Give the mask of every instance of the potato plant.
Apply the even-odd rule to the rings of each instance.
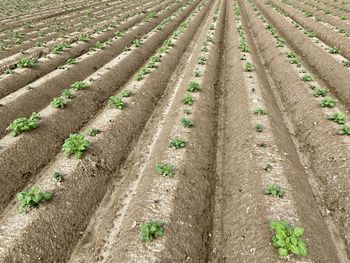
[[[24,117],[18,118],[11,123],[7,128],[7,130],[10,130],[11,134],[15,137],[20,134],[34,129],[37,128],[39,120],[39,117],[37,113],[33,112],[31,116],[28,118]]]
[[[36,208],[40,205],[39,204],[45,201],[49,201],[53,198],[53,193],[51,192],[41,192],[37,186],[32,186],[32,188],[27,191],[24,191],[17,194],[17,198],[20,202],[19,209],[20,214],[25,212],[27,207],[31,207]]]
[[[145,242],[152,241],[156,238],[164,235],[164,223],[159,221],[149,221],[140,225],[141,235],[141,240]]]
[[[63,145],[63,149],[62,149],[67,156],[74,155],[77,159],[81,159],[82,155],[90,145],[90,142],[84,138],[84,135],[80,134],[70,134],[68,138],[65,141]]]

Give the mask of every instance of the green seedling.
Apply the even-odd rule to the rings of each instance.
[[[347,20],[347,17],[345,16],[341,16],[341,20]]]
[[[328,91],[327,89],[323,88],[316,87],[314,90],[313,96],[314,95],[316,97],[321,97],[319,96],[325,97],[325,96]]]
[[[61,172],[55,171],[52,176],[54,180],[58,182],[62,182],[64,178],[64,174]]]
[[[125,90],[121,92],[121,96],[124,97],[128,97],[132,96],[133,92],[132,94],[132,91],[128,90]]]
[[[64,44],[60,44],[53,46],[52,51],[53,54],[59,54],[63,51],[69,48],[71,48],[70,44],[66,43],[62,43]]]
[[[339,54],[340,52],[340,48],[335,47],[331,47],[329,50],[329,53],[332,54]]]
[[[194,127],[194,125],[193,121],[189,120],[186,118],[181,118],[181,122],[184,127],[186,128],[190,128]]]
[[[254,69],[253,64],[249,63],[246,63],[244,67],[244,71],[247,72],[252,72]]]
[[[190,81],[188,85],[187,86],[186,90],[190,92],[196,92],[200,90],[200,84],[198,82],[194,81]]]
[[[139,81],[142,80],[143,76],[150,73],[150,69],[145,67],[142,67],[139,71],[135,76],[135,80]]]
[[[192,114],[192,113],[189,109],[185,108],[183,111],[184,113],[188,115]]]
[[[333,98],[329,97],[325,97],[327,98],[322,99],[320,105],[322,106],[320,107],[325,107],[332,108],[336,106],[336,102],[338,102]]]
[[[338,130],[338,134],[343,135],[350,135],[350,125],[342,125],[339,131]]]
[[[87,134],[92,137],[94,137],[102,132],[100,129],[96,128],[92,128],[88,130]]]
[[[207,46],[203,46],[201,49],[202,52],[208,52],[209,50]]]
[[[81,81],[77,81],[71,85],[71,88],[77,90],[81,90],[87,88],[89,85],[85,82]]]
[[[262,124],[256,124],[255,126],[255,130],[258,132],[262,132],[263,130],[264,129]]]
[[[309,81],[313,81],[313,80],[312,76],[308,74],[304,74],[302,78],[303,81],[308,82]]]
[[[194,76],[196,77],[200,77],[201,76],[201,72],[197,67],[194,72]]]
[[[295,53],[293,52],[289,52],[287,55],[287,57],[289,60],[291,64],[299,64],[299,59]]]
[[[187,96],[186,94],[182,101],[184,103],[182,104],[188,105],[192,105],[194,103],[194,99],[191,95],[187,94]]]
[[[64,89],[62,93],[62,96],[67,99],[70,99],[74,97],[74,95],[72,89]]]
[[[271,184],[270,186],[269,184],[265,190],[265,194],[268,195],[274,196],[277,197],[281,197],[279,198],[283,197],[284,193],[283,189],[279,186],[275,184]]]
[[[57,97],[53,99],[51,103],[52,106],[56,108],[64,108],[66,104],[65,100],[64,99],[60,97]]]
[[[304,229],[300,227],[293,228],[291,225],[284,221],[275,220],[270,222],[270,226],[275,232],[272,238],[272,242],[274,247],[278,249],[278,254],[281,256],[286,256],[290,253],[300,256],[307,256],[308,252],[305,244],[301,237],[304,233]]]
[[[90,36],[86,34],[81,34],[83,35],[79,36],[78,41],[86,42],[89,41],[90,37]]]
[[[125,105],[124,101],[120,98],[116,96],[111,96],[109,99],[109,100],[108,104],[112,107],[117,109],[122,110],[124,109]]]
[[[85,140],[84,135],[80,134],[70,134],[70,135],[65,141],[63,145],[63,149],[64,153],[68,156],[73,155],[78,159],[80,159],[81,158],[84,151],[90,146],[90,142],[87,140]]]
[[[239,49],[243,52],[247,52],[247,53],[251,51],[249,50],[247,42],[243,39],[241,39],[240,42]]]
[[[264,168],[265,171],[271,171],[273,167],[271,164],[266,164]]]
[[[347,61],[343,60],[342,62],[343,66],[348,67],[350,67],[350,60],[345,60]]]
[[[177,138],[174,138],[170,141],[169,146],[171,148],[179,149],[181,148],[185,148],[186,146],[186,141],[180,138],[176,137]]]
[[[4,74],[9,75],[9,74],[13,74],[14,72],[12,69],[8,68],[5,70],[4,69]]]
[[[159,163],[158,165],[157,163],[156,170],[157,174],[162,175],[169,177],[173,177],[175,175],[173,170],[174,166],[168,163]]]
[[[53,192],[41,192],[37,186],[33,186],[30,190],[18,193],[17,194],[17,199],[18,199],[20,203],[19,210],[20,214],[25,212],[27,207],[37,208],[41,202],[47,201],[51,200],[53,196]]]
[[[160,237],[164,235],[164,224],[163,222],[155,221],[150,221],[140,225],[141,235],[141,240],[146,242],[151,241],[158,237]]]
[[[308,17],[312,17],[313,15],[313,13],[308,11],[306,13],[305,11],[305,16]]]
[[[17,67],[20,68],[30,68],[34,66],[38,63],[38,59],[35,57],[31,58],[24,58],[20,59],[17,63]]]
[[[328,119],[333,121],[339,124],[344,124],[346,120],[346,116],[342,113],[336,113],[332,114],[332,115],[328,117]]]
[[[136,40],[132,41],[132,45],[137,48],[138,47],[142,44],[142,39],[134,39]]]
[[[199,65],[203,65],[206,64],[207,59],[203,56],[199,56],[197,60],[197,62]]]
[[[34,129],[37,128],[38,124],[39,118],[37,113],[33,112],[31,116],[28,118],[24,117],[20,118],[18,118],[11,123],[7,129],[8,130],[10,130],[11,134],[15,137],[21,133],[29,131]]]
[[[63,63],[66,65],[72,65],[76,64],[76,60],[72,58],[71,58],[65,61],[67,62]]]
[[[254,114],[257,115],[267,115],[267,113],[265,109],[261,108],[257,108],[254,110]]]

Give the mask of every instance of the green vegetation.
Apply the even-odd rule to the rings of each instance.
[[[309,81],[313,81],[313,80],[312,76],[308,74],[304,74],[302,78],[303,81],[308,82]]]
[[[184,113],[188,115],[192,114],[192,113],[189,109],[185,108],[183,111]]]
[[[340,48],[335,47],[331,47],[329,50],[329,53],[334,54],[339,54],[340,52]]]
[[[135,80],[139,81],[143,79],[143,76],[148,74],[150,73],[150,69],[145,67],[142,67],[139,71],[135,76]]]
[[[51,103],[52,106],[56,108],[64,108],[66,104],[65,100],[64,99],[60,97],[57,97],[53,99]]]
[[[63,145],[63,150],[67,156],[74,154],[76,158],[79,159],[81,158],[84,151],[90,146],[90,142],[87,140],[85,140],[84,135],[80,134],[70,134],[70,135],[65,141]]]
[[[71,89],[64,89],[62,93],[62,96],[68,99],[70,99],[74,97],[74,95]]]
[[[201,76],[201,72],[197,67],[194,72],[194,76],[196,77],[200,77]]]
[[[256,124],[255,126],[255,130],[258,132],[262,132],[263,130],[264,129],[262,124]]]
[[[157,174],[162,175],[169,177],[173,177],[175,175],[173,170],[174,166],[168,163],[159,163],[158,165],[157,163],[156,170]]]
[[[123,90],[125,91],[122,91],[120,95],[123,97],[128,97],[132,96],[133,92],[132,94],[132,91],[128,90]]]
[[[32,188],[28,191],[21,192],[17,194],[17,199],[18,199],[20,203],[19,210],[20,213],[24,213],[27,207],[30,207],[37,208],[41,202],[45,201],[49,201],[53,198],[53,193],[49,192],[41,192],[37,186],[32,186]]]
[[[314,91],[313,95],[316,97],[320,97],[320,96],[324,97],[328,91],[328,90],[324,88],[316,87],[315,89],[314,87]]]
[[[344,124],[346,120],[346,118],[344,114],[342,113],[336,113],[332,114],[332,115],[328,117],[328,119],[333,121],[339,124]]]
[[[322,99],[320,104],[323,108],[324,107],[332,108],[336,106],[336,102],[337,102],[336,100],[330,97],[325,97],[327,98]]]
[[[307,256],[308,252],[305,243],[300,239],[304,232],[304,229],[300,227],[293,228],[291,225],[284,221],[275,220],[270,222],[270,227],[275,231],[274,235],[272,239],[273,246],[277,248],[279,256],[286,256],[290,253],[300,256]]]
[[[190,81],[189,84],[188,83],[186,90],[187,88],[187,91],[191,92],[195,92],[200,90],[200,84],[198,82],[194,81]]]
[[[350,125],[342,125],[339,131],[338,130],[338,134],[343,135],[350,135]]]
[[[207,59],[203,56],[202,55],[198,57],[197,62],[198,64],[202,65],[206,64]]]
[[[61,172],[55,171],[52,176],[54,180],[58,182],[62,182],[64,178],[64,174]]]
[[[246,63],[244,67],[244,71],[247,72],[252,72],[254,69],[253,64],[249,63]]]
[[[269,184],[265,190],[265,194],[268,195],[279,197],[283,197],[284,193],[283,189],[279,186],[275,184],[271,184],[270,186]]]
[[[194,126],[194,125],[193,121],[190,120],[186,118],[181,118],[181,122],[184,127],[186,128],[190,128]]]
[[[109,105],[117,109],[122,110],[125,106],[125,105],[124,101],[120,98],[116,96],[111,96],[109,99]]]
[[[21,133],[29,131],[33,129],[37,128],[39,119],[39,117],[37,113],[33,112],[31,116],[29,118],[23,117],[15,119],[7,128],[7,130],[10,130],[12,135],[14,137],[20,134]]]
[[[146,242],[151,241],[156,238],[164,235],[164,223],[157,221],[151,221],[141,224],[140,228],[141,232],[141,240]]]
[[[346,60],[342,61],[343,66],[348,67],[350,67],[350,60],[348,60],[344,61]]]
[[[170,141],[169,146],[171,148],[179,149],[181,148],[185,148],[186,146],[186,141],[180,138],[176,137],[177,138],[174,138]]]
[[[81,90],[86,88],[90,86],[85,82],[81,81],[77,81],[71,85],[71,88],[78,90]]]
[[[293,52],[289,52],[287,55],[287,57],[289,60],[291,64],[298,64],[300,63],[299,59],[295,53]]]
[[[254,109],[254,114],[257,115],[267,115],[267,113],[265,109],[261,108],[258,108]]]
[[[90,129],[89,129],[87,133],[88,133],[89,136],[94,137],[102,132],[100,129],[96,128],[92,128]]]
[[[59,54],[63,51],[67,49],[71,48],[70,44],[66,43],[62,43],[64,44],[60,44],[53,46],[52,51],[53,54]]]
[[[17,63],[17,67],[20,68],[30,68],[34,66],[38,63],[38,58],[34,57],[32,58],[24,58],[20,59]]]
[[[187,94],[187,96],[186,94],[182,101],[184,103],[182,104],[188,105],[192,105],[194,103],[194,99],[191,95]]]

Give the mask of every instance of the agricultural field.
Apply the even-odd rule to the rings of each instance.
[[[143,262],[278,263],[282,262],[317,263],[350,263],[350,0],[133,0],[2,0],[0,8],[0,263],[88,263]]]

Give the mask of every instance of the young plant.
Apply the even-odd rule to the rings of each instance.
[[[128,90],[125,90],[121,92],[121,96],[124,97],[128,97],[132,96],[133,92],[132,94],[132,91]]]
[[[70,99],[74,97],[74,95],[71,89],[64,89],[62,93],[62,96],[68,99]]]
[[[164,224],[163,222],[155,221],[150,221],[140,225],[141,235],[141,240],[146,242],[151,241],[156,238],[164,235]]]
[[[18,193],[17,194],[17,199],[18,199],[20,203],[19,210],[20,213],[24,213],[27,207],[32,207],[37,208],[41,202],[45,201],[49,201],[53,198],[53,193],[49,192],[41,192],[37,186],[33,186],[30,190]]]
[[[10,130],[11,134],[15,137],[21,133],[29,131],[33,129],[37,128],[39,119],[39,117],[37,113],[33,112],[31,116],[28,118],[24,117],[20,118],[18,118],[11,123],[7,129],[8,130]]]
[[[313,95],[316,97],[321,97],[319,96],[325,97],[325,96],[328,91],[328,90],[324,88],[317,87],[313,89],[315,90],[314,91]]]
[[[100,129],[96,128],[92,128],[88,130],[88,135],[92,137],[94,137],[102,132]]]
[[[335,47],[331,47],[329,50],[329,53],[332,54],[339,54],[340,52],[340,48]]]
[[[157,163],[156,170],[157,174],[162,175],[169,177],[173,177],[174,176],[173,165],[172,165],[168,163],[159,163],[158,165]]]
[[[192,113],[189,109],[185,108],[183,111],[184,113],[188,115],[192,114]]]
[[[307,256],[308,252],[305,244],[301,237],[304,233],[304,229],[300,227],[293,228],[291,225],[284,221],[275,220],[270,222],[270,226],[275,232],[272,238],[272,242],[274,247],[278,249],[278,254],[281,256],[286,256],[290,253],[300,256]]]
[[[186,128],[190,128],[194,127],[194,125],[193,121],[190,120],[186,118],[181,118],[181,122],[184,127]]]
[[[320,107],[325,107],[332,108],[336,106],[336,102],[338,102],[333,98],[329,97],[325,97],[327,98],[322,99],[320,105],[322,106]]]
[[[62,182],[64,178],[64,174],[61,172],[55,171],[52,176],[54,180],[58,182]]]
[[[142,44],[142,39],[135,39],[132,43],[133,46],[137,48],[138,47]]]
[[[190,81],[188,85],[187,86],[187,91],[191,92],[195,92],[200,90],[200,84],[198,82],[194,81]]]
[[[89,85],[85,82],[81,81],[77,81],[71,85],[71,88],[78,90],[81,90],[87,88]]]
[[[24,58],[20,59],[17,63],[17,67],[20,68],[30,68],[34,66],[38,63],[38,59],[35,57],[29,59],[28,58]]]
[[[283,189],[279,186],[275,184],[271,184],[270,186],[269,184],[265,190],[265,194],[268,195],[274,196],[277,197],[281,197],[279,198],[283,197],[284,193]]]
[[[80,134],[70,134],[70,135],[65,141],[63,145],[63,150],[65,153],[65,154],[69,156],[73,154],[78,159],[80,159],[81,158],[84,151],[90,146],[90,142],[87,140],[85,140],[84,135]]]
[[[344,61],[346,60],[342,61],[343,66],[348,67],[350,67],[350,60],[348,60]]]
[[[350,125],[342,125],[340,131],[339,129],[338,134],[343,135],[350,135]]]
[[[332,115],[328,117],[328,119],[333,121],[339,124],[344,124],[346,120],[346,118],[344,114],[342,113],[336,113],[332,114]]]
[[[53,99],[51,103],[52,106],[56,108],[64,108],[66,104],[66,103],[63,98],[59,97],[57,97]]]
[[[262,124],[256,124],[255,126],[255,130],[258,132],[262,132],[263,130],[264,129]]]
[[[313,80],[312,76],[308,74],[304,74],[302,78],[302,80],[306,82],[311,81]]]
[[[180,138],[174,138],[170,141],[169,146],[171,148],[179,149],[181,148],[185,148],[186,146],[186,141]]]
[[[199,65],[202,65],[206,64],[207,59],[203,56],[202,55],[198,57],[197,62]]]
[[[197,67],[194,72],[194,76],[196,77],[200,77],[201,76],[201,72]]]
[[[192,105],[194,103],[194,99],[191,95],[187,94],[187,96],[186,94],[182,101],[184,103],[182,104],[188,105]]]
[[[116,96],[111,96],[109,99],[109,105],[117,109],[121,110],[123,109],[125,105],[124,101],[120,98]]]
[[[299,64],[299,59],[295,53],[293,52],[289,52],[287,55],[287,57],[289,60],[291,64]]]
[[[247,72],[252,72],[254,69],[253,64],[249,63],[246,63],[244,67],[244,71]]]
[[[257,108],[254,110],[254,114],[257,115],[267,115],[267,113],[265,109],[261,108]]]

